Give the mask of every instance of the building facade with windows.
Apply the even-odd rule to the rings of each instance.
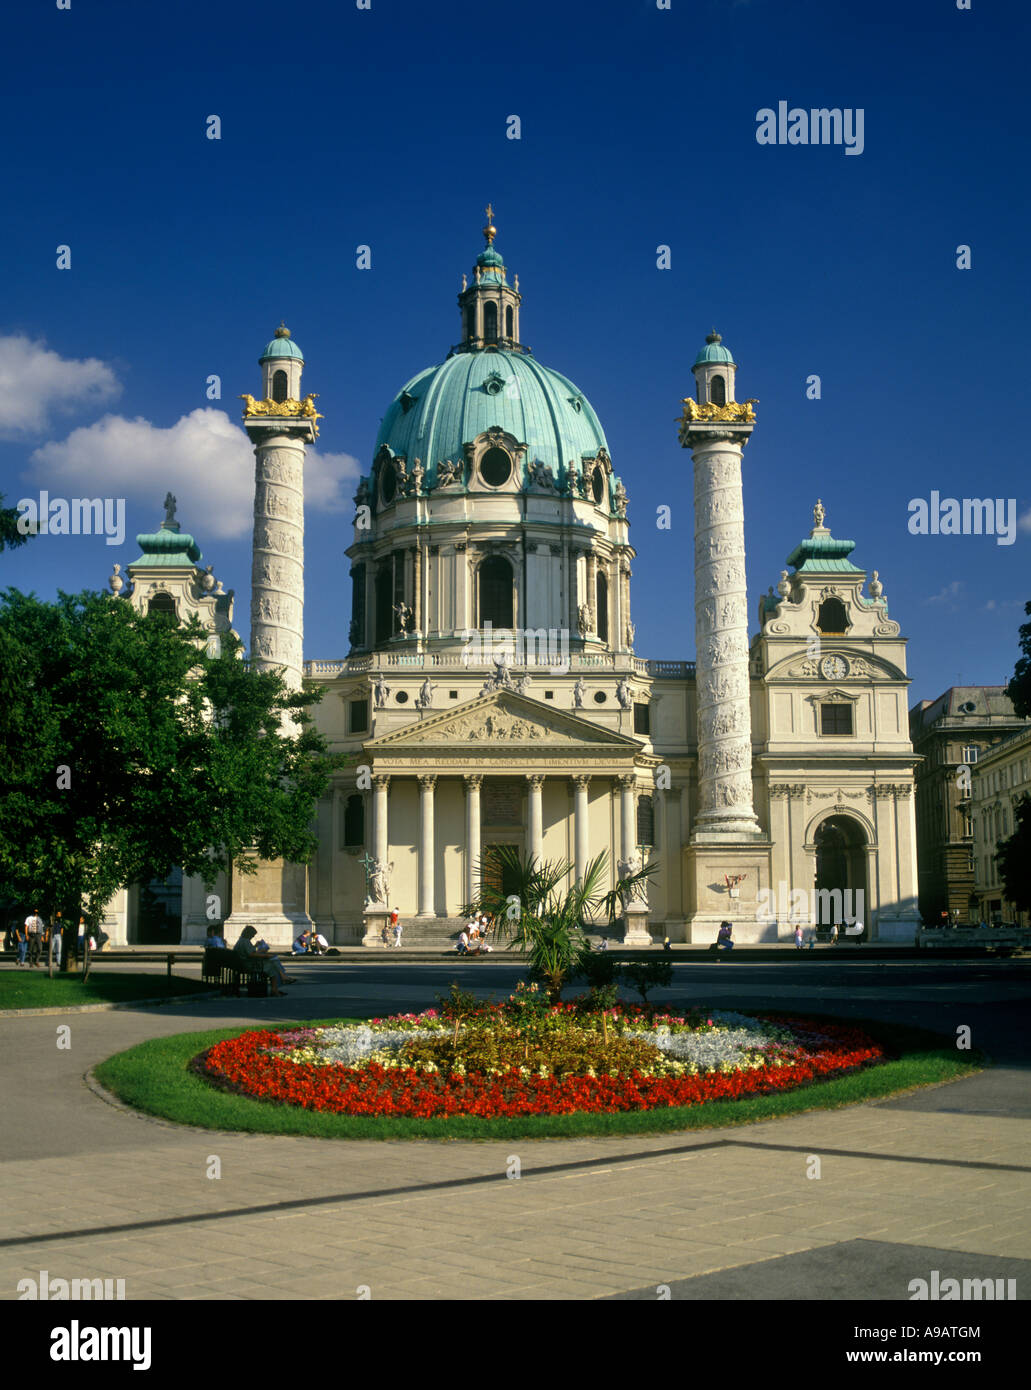
[[[982,763],[994,747],[1027,725],[1016,714],[1003,686],[959,686],[950,688],[934,701],[922,701],[910,711],[910,729],[914,751],[920,759],[916,773],[916,807],[920,910],[926,925],[969,924],[980,920],[983,895],[976,881],[979,865],[972,794]]]
[[[913,755],[907,720],[905,644],[879,581],[851,561],[855,543],[832,535],[822,506],[748,623],[740,466],[756,415],[735,397],[737,363],[714,331],[696,356],[679,439],[692,451],[695,481],[696,660],[652,660],[637,654],[631,604],[632,546],[627,491],[594,408],[570,378],[540,362],[522,341],[519,277],[510,280],[488,215],[485,243],[458,295],[461,338],[440,363],[409,378],[387,410],[355,499],[348,654],[303,661],[303,445],[316,417],[299,384],[304,357],[284,328],[262,354],[264,400],[245,397],[245,425],[256,449],[256,483],[251,660],[328,687],[314,717],[334,749],[354,755],[316,811],[320,849],[301,880],[281,866],[229,890],[232,923],[252,922],[277,945],[309,919],[334,943],[374,943],[388,906],[406,918],[406,940],[445,941],[456,933],[491,845],[569,863],[577,876],[599,852],[607,856],[607,886],[643,862],[657,871],[626,914],[628,940],[711,941],[721,918],[730,918],[740,942],[788,940],[797,921],[862,922],[868,938],[906,939],[918,925]],[[184,906],[184,936],[197,940],[204,933]]]
[[[1016,808],[1024,798],[1031,797],[1031,723],[1022,720],[1023,728],[1000,741],[986,751],[973,769],[970,809],[973,843],[975,918],[991,925],[1014,924],[1024,927],[1029,925],[1029,914],[1007,900],[995,856],[1000,841],[1007,839],[1016,830]]]

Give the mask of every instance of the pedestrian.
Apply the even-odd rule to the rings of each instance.
[[[208,926],[205,942],[205,947],[213,949],[227,949],[227,944],[220,928],[218,924],[214,923]]]
[[[35,907],[31,914],[26,918],[24,923],[28,961],[30,968],[39,964],[44,931],[44,923]]]
[[[672,950],[670,938],[668,936],[664,938],[663,946],[663,950],[669,954]]]
[[[54,964],[60,969],[63,949],[63,921],[61,912],[57,912],[50,933],[52,944],[52,955]]]
[[[835,923],[831,925],[830,934],[830,945],[837,945],[839,934],[839,923]]]
[[[801,924],[797,924],[794,933],[794,938],[797,951],[803,949],[803,929]]]
[[[394,915],[395,919],[393,923],[394,942],[395,948],[400,948],[401,944],[403,927],[396,913]]]
[[[715,946],[718,962],[722,959],[722,952],[732,952],[734,945],[732,938],[732,924],[728,921],[723,921],[720,925]]]
[[[23,923],[16,926],[15,934],[18,956],[17,964],[20,967],[26,964],[26,956],[28,944],[28,938],[26,926]]]

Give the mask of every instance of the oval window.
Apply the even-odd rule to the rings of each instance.
[[[394,500],[397,488],[397,479],[395,467],[392,463],[388,463],[382,468],[381,483],[381,490],[384,503],[389,504]]]
[[[605,479],[604,470],[598,466],[593,472],[591,485],[593,498],[596,504],[601,505],[603,501],[605,492]]]
[[[512,461],[507,451],[500,447],[494,446],[486,451],[480,461],[480,474],[484,482],[490,487],[499,487],[508,482],[512,472]]]

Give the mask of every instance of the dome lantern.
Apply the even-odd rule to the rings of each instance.
[[[705,345],[698,354],[692,368],[697,384],[697,397],[699,404],[709,403],[722,406],[734,401],[736,365],[730,350],[723,345],[721,336],[714,328],[706,338]]]
[[[463,276],[463,288],[458,297],[461,312],[462,340],[457,350],[463,352],[480,351],[486,348],[525,351],[519,340],[519,309],[521,297],[517,289],[508,285],[504,260],[494,245],[497,230],[493,222],[493,207],[488,203],[483,233],[486,244],[473,265],[472,283],[466,283]]]
[[[303,353],[282,320],[271,341],[266,344],[259,361],[262,371],[262,383],[263,399],[281,402],[288,399],[301,400],[301,375],[304,364]]]

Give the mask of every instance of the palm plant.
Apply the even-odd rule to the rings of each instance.
[[[527,954],[532,975],[545,981],[551,1003],[559,1002],[563,985],[582,971],[590,946],[582,926],[602,906],[613,916],[613,902],[626,902],[658,866],[653,865],[623,879],[609,894],[603,893],[608,861],[604,851],[588,863],[582,879],[562,888],[563,883],[573,874],[573,865],[564,861],[540,861],[534,856],[521,857],[515,845],[492,846],[478,865],[480,892],[466,911],[483,912],[508,931],[512,944]]]

